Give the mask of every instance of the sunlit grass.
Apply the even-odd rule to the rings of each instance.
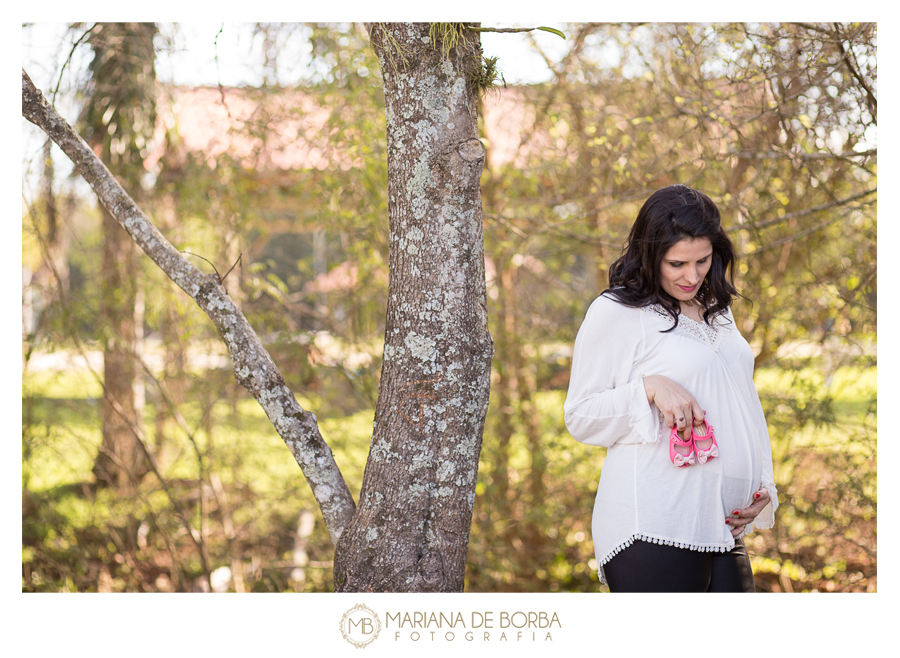
[[[197,484],[202,469],[216,473],[230,495],[233,521],[248,555],[257,555],[264,565],[290,561],[290,538],[300,509],[313,510],[317,525],[309,547],[310,559],[329,562],[333,550],[316,503],[298,465],[256,401],[243,394],[215,400],[206,420],[202,404],[191,396],[177,404],[196,447],[168,410],[147,406],[144,428],[172,493],[166,494],[152,474],[143,480],[139,501],[119,500],[111,490],[100,490],[87,497],[77,491],[94,480],[91,471],[100,443],[99,387],[89,373],[43,373],[28,373],[23,380],[23,488],[42,501],[38,515],[23,518],[23,533],[44,543],[24,547],[22,563],[34,564],[39,589],[77,589],[68,574],[50,583],[44,555],[79,563],[84,536],[95,537],[90,560],[106,560],[122,550],[102,537],[128,519],[156,518],[170,526],[188,568],[195,575],[200,566],[173,512],[172,496],[181,497],[192,524],[198,528],[201,520]],[[865,569],[843,555],[813,557],[826,535],[866,543],[871,532],[860,524],[874,524],[875,479],[876,368],[841,368],[827,384],[820,371],[809,368],[800,370],[760,369],[754,377],[767,410],[776,476],[783,498],[776,531],[756,532],[747,539],[757,576],[785,583],[829,581],[829,587],[843,587]],[[539,391],[534,397],[537,443],[518,424],[509,444],[508,467],[511,506],[506,517],[497,511],[496,483],[492,478],[498,455],[496,399],[490,406],[478,477],[476,510],[469,550],[471,590],[490,591],[522,585],[543,591],[598,590],[590,532],[591,505],[606,450],[578,443],[569,436],[563,421],[564,390]],[[372,432],[373,408],[346,415],[319,418],[320,428],[352,493],[358,499]],[[517,534],[527,521],[537,522],[545,536],[543,563],[533,566],[531,580],[522,581],[519,549],[497,537],[502,530]],[[252,585],[261,590],[283,591],[292,587],[273,566]],[[536,457],[546,460],[540,501],[531,501],[531,471]],[[303,587],[312,591],[330,587],[330,569],[321,566]],[[149,563],[166,553],[160,535],[152,535],[152,545],[135,555]],[[139,581],[122,569],[113,579],[116,588],[133,591]],[[227,565],[227,548],[219,537],[212,567]],[[301,405],[316,412],[321,400],[302,398]],[[218,515],[207,522],[221,529]]]
[[[156,409],[152,404],[146,410],[144,427],[167,478],[197,478],[200,469],[195,452],[210,453],[223,481],[230,481],[238,467],[243,478],[260,494],[272,495],[282,490],[285,482],[303,478],[296,461],[255,400],[246,397],[233,404],[227,400],[216,404],[211,411],[212,422],[203,423],[201,404],[189,401],[177,405],[192,438],[171,417],[164,421],[166,440],[159,446],[154,438]],[[99,411],[102,390],[91,375],[83,372],[61,373],[38,372],[29,374],[24,381],[23,413],[29,418],[27,439],[23,447],[23,477],[32,491],[40,491],[92,479],[91,469],[101,442]],[[373,410],[365,410],[349,416],[319,419],[320,428],[353,492],[358,492],[372,431]],[[299,402],[307,408],[314,408],[309,400],[301,398]],[[200,428],[204,425],[212,427],[212,437]]]
[[[815,391],[814,398],[821,399],[827,396],[833,397],[836,407],[835,411],[844,417],[854,417],[868,412],[870,405],[877,399],[877,367],[862,367],[847,366],[837,369],[828,382],[821,370],[811,367],[793,370],[772,368],[761,368],[756,371],[754,379],[760,395],[780,395],[797,390],[799,386]]]
[[[74,400],[79,399],[99,399],[102,395],[102,387],[93,374],[87,370],[75,370],[59,371],[43,370],[41,371],[27,371],[23,381],[23,395],[29,394],[45,398]]]

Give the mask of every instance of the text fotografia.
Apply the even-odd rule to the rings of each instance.
[[[394,640],[429,641],[552,641],[551,630],[562,628],[557,613],[510,611],[496,612],[472,612],[467,618],[460,612],[447,614],[443,613],[409,612],[386,613],[385,631],[393,631]]]

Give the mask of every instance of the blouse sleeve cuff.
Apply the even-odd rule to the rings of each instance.
[[[644,443],[655,443],[659,441],[658,420],[647,400],[647,396],[643,381],[643,376],[639,376],[636,380],[630,383],[631,391],[630,414],[629,424],[632,431],[632,435],[636,435]]]

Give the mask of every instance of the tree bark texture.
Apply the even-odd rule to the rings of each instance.
[[[314,414],[301,408],[266,350],[241,311],[236,307],[215,274],[204,275],[166,240],[135,203],[88,145],[50,105],[23,70],[22,77],[22,115],[46,132],[74,164],[107,209],[137,244],[177,285],[189,295],[212,320],[229,351],[236,379],[255,397],[299,464],[321,509],[332,540],[336,543],[353,514],[355,507],[352,497],[327,445],[321,437]]]
[[[486,152],[477,137],[476,94],[470,76],[482,66],[478,33],[459,28],[459,43],[433,42],[427,24],[374,24],[368,29],[383,72],[386,103],[390,240],[390,274],[384,354],[373,436],[357,511],[337,546],[334,573],[337,591],[462,591],[478,464],[489,394],[493,346],[487,323],[480,178]]]

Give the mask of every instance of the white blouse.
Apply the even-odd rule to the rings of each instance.
[[[636,539],[703,551],[728,551],[736,544],[725,518],[753,503],[753,494],[762,486],[768,490],[771,501],[744,531],[773,527],[777,498],[767,426],[753,380],[753,354],[748,344],[736,328],[730,310],[706,326],[681,314],[677,328],[668,333],[660,333],[672,326],[672,317],[660,307],[629,308],[603,295],[593,302],[576,337],[569,388],[564,408],[566,426],[573,437],[583,443],[607,447],[593,510],[592,532],[601,583],[606,582],[602,566]],[[656,406],[648,403],[642,377],[660,374],[678,383],[697,399],[715,433],[720,456],[702,464],[679,469],[669,457],[669,430]]]

